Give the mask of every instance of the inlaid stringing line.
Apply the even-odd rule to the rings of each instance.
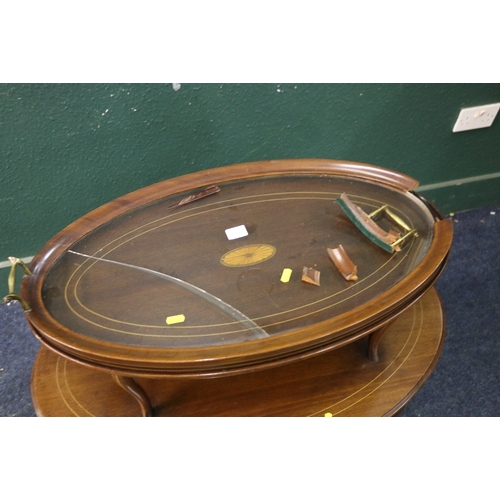
[[[160,328],[160,326],[150,325],[141,325],[133,324],[117,320],[111,319],[99,314],[92,311],[83,305],[80,301],[76,292],[75,293],[75,298],[81,307],[86,310],[90,313],[103,318],[110,321],[119,323],[124,324],[128,324],[131,326],[135,326],[147,328]],[[257,318],[254,319],[263,319],[289,312],[311,306],[329,299],[338,294],[345,293],[349,290],[344,290],[332,295],[314,302],[309,303],[299,307],[282,312]],[[121,330],[114,329],[101,325],[97,323],[94,323],[80,315],[71,307],[67,300],[67,294],[66,299],[68,305],[75,314],[84,320],[102,328],[106,328],[111,331],[116,331],[122,333],[133,335],[144,336],[158,336],[160,335],[146,334],[140,334],[133,332],[128,332]],[[315,313],[326,309],[334,306],[343,301],[340,301],[318,310],[289,320],[289,321],[293,321],[295,319],[305,317]],[[358,285],[370,277],[374,274],[378,272],[394,258],[394,254],[391,258],[372,274],[363,280],[361,280],[356,284]],[[196,328],[211,328],[215,326],[221,326],[235,324],[230,322],[217,325],[206,325],[196,326]],[[105,254],[106,255],[120,246],[141,235],[136,235],[136,236],[122,243]],[[384,278],[400,265],[403,259],[401,259],[400,263],[380,279]],[[83,276],[84,273],[82,273],[75,286],[75,291],[77,287],[79,282]],[[278,322],[266,325],[267,326],[273,326],[277,324],[281,324],[283,322]],[[183,326],[179,327],[172,327],[175,328],[182,329],[186,329],[189,327]],[[259,203],[263,202],[272,201],[282,201],[280,200],[265,200],[263,201],[259,201]],[[210,336],[219,335],[219,333],[215,334],[205,334],[206,336]],[[241,332],[241,330],[237,330],[233,332],[224,332],[227,333],[234,333]],[[304,199],[304,198],[290,198],[293,200],[300,199]],[[360,293],[369,288],[366,288],[357,293]],[[162,334],[163,337],[168,337],[168,335]],[[380,280],[371,285],[372,286],[380,281]],[[86,273],[92,265],[85,271]],[[203,336],[201,335],[191,335],[194,336]],[[348,300],[352,295],[346,299],[344,300]],[[308,197],[305,199],[312,199]],[[311,198],[314,199],[319,199],[317,198]],[[406,259],[407,252],[405,256]],[[411,249],[411,245],[409,250]]]
[[[219,201],[215,203],[211,203],[209,206],[225,203],[225,206],[199,212],[178,218],[150,229],[134,236],[122,242],[114,247],[103,255],[106,255],[132,240],[147,233],[158,229],[168,224],[174,223],[185,218],[201,215],[212,211],[226,209],[228,202],[266,196],[280,196],[294,194],[296,193],[268,193],[270,194],[256,195],[226,200]],[[298,197],[270,199],[247,202],[231,206],[237,206],[258,203],[277,202],[287,200],[307,199],[334,200],[338,193],[324,192],[296,192],[300,194],[305,193],[310,196],[297,198]],[[83,276],[94,264],[92,264],[82,273],[74,287],[74,293],[75,299],[81,307],[89,313],[110,321],[128,325],[149,328],[165,328],[164,326],[148,325],[140,325],[121,321],[106,317],[89,309],[81,303],[76,291],[79,283]],[[77,313],[68,301],[68,289],[71,281],[76,273],[85,263],[79,266],[70,278],[65,288],[65,299],[68,306],[72,311],[76,315],[82,319],[96,326],[110,330],[131,335],[146,336],[160,336],[152,334],[141,334],[105,327],[101,324],[95,323]],[[263,319],[311,306],[331,298],[339,293],[347,292],[349,290],[345,290],[317,301],[289,310],[282,312],[255,318],[255,320]],[[173,217],[173,214],[148,223],[125,234],[131,234],[142,228],[161,220]],[[212,328],[215,326],[222,326],[234,324],[232,321],[227,323],[212,325],[206,325],[196,326],[196,328]],[[337,302],[326,307],[301,316],[299,318],[314,314],[323,310],[334,306],[341,302]],[[352,199],[357,198],[371,201],[377,204],[381,203],[378,200],[354,195]],[[113,243],[121,239],[126,235],[122,235],[98,250],[101,251]],[[317,193],[322,195],[328,194],[327,198],[312,197],[309,195]],[[365,280],[377,273],[377,272],[390,262],[391,258]],[[384,278],[398,267],[404,259],[401,259],[400,263],[380,279]],[[178,326],[170,328],[185,329],[190,328],[185,326]],[[241,332],[241,330],[237,330],[233,332],[224,332],[225,334],[232,333]],[[283,322],[278,322],[265,326],[272,326]],[[189,211],[196,210],[196,207],[189,209]],[[395,211],[402,212],[391,206]],[[364,280],[360,280],[357,285],[359,285]],[[207,335],[220,335],[218,334],[204,334]],[[165,337],[167,335],[163,334],[161,336]]]
[[[382,376],[397,362],[409,343],[416,326],[417,318],[417,313],[416,306],[419,305],[420,321],[417,336],[411,348],[403,360],[386,379],[382,380],[380,384],[367,394],[348,406],[344,407],[332,415],[337,415],[354,406],[378,390],[388,381],[392,378],[403,365],[413,351],[421,334],[423,322],[423,309],[420,301],[418,302],[413,310],[413,319],[411,328],[407,336],[404,344],[398,353],[394,357],[394,358],[384,370],[362,387],[348,396],[332,405],[325,408],[314,413],[308,416],[312,416],[324,413],[341,404],[366,389]]]
[[[250,204],[259,203],[286,201],[298,199],[317,199],[334,201],[341,193],[307,191],[301,192],[272,193],[235,198],[214,202],[207,205],[203,211],[198,211],[199,206],[183,210],[182,215],[196,210],[196,213],[185,215],[179,217],[180,213],[174,213],[147,223],[124,234],[113,240],[100,249],[99,252],[116,242],[125,237],[152,224],[168,219],[175,218],[173,220],[147,230],[127,240],[121,244],[114,247],[102,256],[106,256],[110,251],[114,251],[122,245],[132,240],[149,232],[153,231],[170,224],[189,218],[194,217],[215,211],[226,209],[227,205],[207,210],[205,209],[217,205],[231,203],[235,201],[273,196],[296,195],[301,195],[305,194],[309,197],[301,197],[281,198],[261,200],[242,203],[232,206],[240,206]],[[381,201],[362,196],[354,195],[351,198],[366,200],[377,204],[371,206],[377,208]],[[396,207],[390,206],[393,210],[398,212],[403,215],[408,219],[407,216]],[[329,197],[323,198],[315,196],[311,198],[311,195],[327,195]]]
[[[387,273],[368,287],[365,287],[355,294],[349,296],[342,300],[329,305],[325,307],[303,315],[295,317],[287,321],[291,321],[308,316],[332,307],[345,301],[363,292],[378,283],[396,269],[405,260],[407,253],[399,263]],[[144,334],[126,331],[103,326],[102,324],[96,323],[82,316],[78,313],[68,304],[74,314],[93,325],[112,331],[131,335],[153,337],[175,337],[175,336],[163,334],[162,335]],[[152,328],[165,328],[160,326],[150,325],[143,325],[135,324],[118,320],[114,320],[94,312],[83,306],[75,294],[76,299],[84,309],[91,313],[118,323],[133,326]],[[322,302],[339,294],[345,291],[341,291],[320,300],[306,304],[297,308],[287,310],[285,313],[307,307]],[[224,323],[219,325],[215,324],[211,325],[193,325],[190,329],[197,328],[212,328],[216,326],[223,326],[232,324],[234,323]],[[358,284],[361,283],[378,272],[390,262],[395,257],[395,253],[390,259],[365,279],[359,281]],[[211,336],[218,336],[220,333],[214,334],[201,334],[199,335],[191,334],[190,337]],[[277,325],[285,322],[285,321],[264,325],[267,327]],[[233,330],[235,331],[224,332],[224,334],[237,333],[241,333],[241,330]],[[283,314],[285,312],[280,312],[273,315]],[[272,316],[272,315],[262,317],[264,318]],[[179,328],[189,328],[184,326]]]
[[[102,258],[91,256],[70,250],[69,252],[86,258],[130,268],[137,271],[144,272],[176,284],[200,296],[209,302],[215,305],[237,320],[239,324],[245,325],[247,331],[251,331],[259,338],[269,337],[267,333],[250,319],[232,306],[223,301],[219,298],[191,284],[172,276],[142,267]]]
[[[66,388],[68,392],[73,400],[77,405],[79,407],[86,413],[90,416],[94,417],[97,415],[95,415],[86,409],[78,400],[74,395],[70,387],[69,382],[67,376],[67,368],[68,362],[65,358],[64,363],[64,368],[63,375]]]
[[[351,407],[354,406],[378,390],[383,386],[398,372],[408,359],[415,347],[421,335],[423,322],[423,312],[421,303],[418,303],[420,311],[420,322],[418,331],[414,342],[409,351],[394,372],[369,393],[354,403],[334,414],[335,415],[341,413]],[[413,326],[412,328],[412,334],[413,332]],[[408,337],[409,342],[410,337]]]
[[[59,379],[59,364],[61,359],[64,359],[60,357],[58,357],[56,365],[55,375],[58,391],[65,405],[74,415],[78,417],[79,415],[73,410],[72,406],[70,406],[63,393],[61,387]]]

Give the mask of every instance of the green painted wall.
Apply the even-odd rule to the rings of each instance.
[[[182,84],[178,91],[168,84],[0,84],[0,168],[2,173],[0,193],[0,263],[12,255],[23,257],[34,255],[47,240],[71,222],[94,208],[123,194],[158,181],[186,173],[239,162],[282,158],[315,157],[361,161],[401,171],[420,180],[424,194],[445,213],[500,203],[500,117],[488,129],[451,133],[461,107],[500,102],[500,84]],[[456,186],[455,181],[478,176],[491,177]],[[6,279],[7,269],[0,269],[0,279]],[[426,185],[445,184],[429,190]]]

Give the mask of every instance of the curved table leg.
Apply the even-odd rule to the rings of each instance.
[[[148,396],[142,387],[131,377],[124,376],[113,374],[113,378],[118,385],[127,392],[134,397],[139,404],[141,409],[142,417],[149,417],[153,415],[153,411],[152,406],[150,400]]]
[[[379,360],[378,348],[381,338],[388,328],[395,320],[392,320],[380,328],[369,335],[368,353],[368,357],[370,361],[374,362],[378,362]]]

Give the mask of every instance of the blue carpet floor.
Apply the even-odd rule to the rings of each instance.
[[[500,297],[500,206],[458,213],[454,217],[454,237],[449,261],[436,286],[442,301],[446,317],[446,337],[443,351],[436,368],[426,383],[405,408],[403,416],[500,416],[500,308],[497,301]]]
[[[500,296],[500,206],[458,213],[454,217],[454,239],[449,261],[436,286],[442,300],[446,316],[447,333],[443,351],[435,369],[428,380],[400,414],[401,417],[465,417],[469,416],[482,417],[500,416],[500,308],[497,303]],[[18,303],[0,304],[0,416],[24,417],[35,416],[30,394],[30,382],[31,370],[39,345],[26,324],[23,311]]]

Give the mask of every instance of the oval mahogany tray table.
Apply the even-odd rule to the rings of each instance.
[[[296,159],[246,163],[193,173],[146,187],[106,204],[74,222],[49,241],[30,263],[31,275],[23,278],[20,294],[30,309],[26,314],[30,326],[43,345],[33,367],[32,398],[38,415],[392,415],[402,408],[428,377],[438,359],[444,336],[443,316],[434,284],[445,266],[452,240],[452,224],[414,190],[419,182],[402,174],[368,164],[318,159]],[[342,254],[340,267],[333,261]]]

